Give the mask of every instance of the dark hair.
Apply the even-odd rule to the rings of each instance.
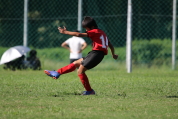
[[[86,27],[91,29],[92,27],[97,28],[98,28],[98,27],[95,21],[92,17],[86,16],[85,16],[83,21],[82,22],[82,27],[85,28],[86,28]]]
[[[37,52],[36,50],[31,50],[30,52],[30,56],[36,56]]]

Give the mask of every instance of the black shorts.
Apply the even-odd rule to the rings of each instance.
[[[70,59],[70,63],[72,63],[77,60],[79,59]]]
[[[90,51],[86,57],[83,57],[83,61],[81,63],[85,68],[90,69],[94,68],[96,66],[101,62],[104,57],[104,55],[105,55],[103,51],[92,50],[91,53]]]

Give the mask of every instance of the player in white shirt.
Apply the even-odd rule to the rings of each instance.
[[[64,42],[61,44],[61,46],[69,50],[70,52],[70,58],[69,56],[70,60],[70,64],[71,63],[81,58],[82,58],[82,50],[84,50],[87,46],[87,44],[83,38],[74,36],[68,39]],[[75,32],[80,32],[76,30]]]

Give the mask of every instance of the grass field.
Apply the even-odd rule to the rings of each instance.
[[[124,65],[120,65],[116,62],[113,63],[106,63],[100,65],[94,69],[87,71],[88,76],[92,87],[96,92],[96,95],[88,96],[84,96],[78,95],[84,90],[75,72],[63,75],[57,80],[48,77],[41,71],[33,71],[29,70],[25,71],[6,71],[2,69],[2,65],[0,68],[1,73],[0,74],[0,118],[3,119],[57,119],[62,118],[79,119],[83,118],[100,119],[168,119],[166,118],[174,119],[178,119],[178,72],[167,68],[134,68],[132,73],[127,74]],[[62,66],[66,64],[58,64]]]

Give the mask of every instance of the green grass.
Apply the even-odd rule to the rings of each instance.
[[[142,68],[142,69],[135,67],[130,74],[126,73],[125,65],[123,65],[118,62],[107,63],[105,61],[97,67],[87,72],[92,87],[96,92],[98,94],[91,96],[83,96],[79,95],[84,89],[75,71],[71,73],[62,76],[57,80],[48,77],[41,71],[33,71],[29,70],[25,71],[7,71],[3,70],[1,65],[0,68],[1,73],[0,76],[0,118],[5,119],[49,119],[70,118],[74,119],[80,118],[103,119],[154,119],[152,118],[161,119],[178,119],[178,75],[177,71],[172,71],[171,69],[161,68]],[[59,67],[65,65],[65,63],[60,63],[55,67]],[[49,63],[54,66],[56,64]]]

